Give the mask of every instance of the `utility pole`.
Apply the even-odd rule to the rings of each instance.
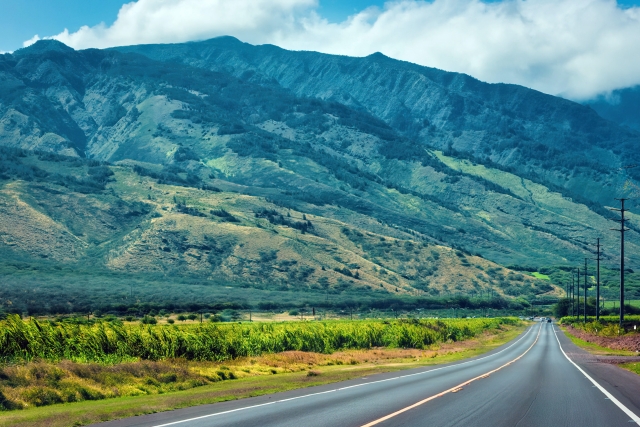
[[[621,202],[621,209],[609,208],[611,210],[620,212],[621,216],[621,220],[613,220],[620,223],[620,229],[611,229],[621,233],[620,246],[620,297],[619,326],[622,327],[624,319],[624,282],[625,278],[624,265],[624,232],[629,230],[625,228],[625,222],[627,221],[624,216],[624,214],[627,210],[625,208],[625,204],[626,198],[615,199]]]
[[[580,288],[579,290],[580,284],[580,270],[581,269],[577,268],[576,277],[576,284],[577,296],[576,315],[577,320],[579,320],[580,315],[579,317],[580,301],[579,302],[580,295]]]
[[[571,301],[569,299],[569,283],[567,280],[565,283],[565,298],[567,301],[567,302]],[[568,313],[567,314],[568,316]]]
[[[576,270],[578,271],[574,271],[575,279],[574,297],[575,301],[575,311],[574,309],[576,319],[578,320],[579,318],[579,310],[580,288],[580,278],[579,269]]]
[[[600,263],[601,259],[600,246],[600,238],[597,238],[597,255],[596,259],[597,263],[596,286],[596,321],[599,321],[600,315]]]
[[[575,281],[574,278],[574,273],[572,270],[571,275],[570,295],[571,313],[571,317],[575,316],[574,315],[574,295],[575,297],[574,290]]]
[[[584,279],[584,299],[583,303],[584,309],[584,323],[588,322],[587,321],[587,276],[588,272],[587,267],[587,258],[585,258]]]

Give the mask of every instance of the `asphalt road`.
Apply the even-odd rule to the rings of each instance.
[[[272,395],[196,407],[104,423],[100,427],[145,427],[174,426],[179,427],[242,426],[413,426],[627,426],[640,423],[640,379],[615,367],[580,362],[575,355],[583,354],[551,323],[540,323],[530,328],[515,340],[484,356],[452,364],[372,376],[367,378]],[[568,354],[579,363],[572,362],[564,353]]]

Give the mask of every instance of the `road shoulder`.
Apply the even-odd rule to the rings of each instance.
[[[569,358],[580,367],[618,400],[636,414],[640,414],[640,376],[634,373],[616,366],[623,360],[634,361],[630,359],[640,359],[636,357],[620,356],[609,356],[593,354],[579,347],[570,340],[560,328],[556,326],[557,335],[563,349]]]

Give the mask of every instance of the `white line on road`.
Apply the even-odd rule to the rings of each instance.
[[[588,379],[610,400],[614,403],[637,424],[640,425],[640,417],[639,417],[623,404],[619,401],[597,382],[591,377],[582,369],[574,362],[570,359],[564,351],[561,345],[557,334],[555,328],[553,328],[553,331],[561,351],[567,360],[572,364]]]
[[[431,396],[411,405],[385,416],[370,422],[361,427],[372,427],[419,406],[450,393],[454,393],[460,390],[467,385],[480,379],[486,378],[492,374],[499,371],[508,366],[514,363],[526,355],[538,341],[542,327],[542,323],[538,330],[538,334],[536,338],[529,348],[522,354],[499,367],[483,374],[475,377],[449,389]]]
[[[509,346],[493,354],[469,361],[447,366],[429,370],[412,374],[404,375],[387,379],[375,381],[343,387],[331,390],[295,397],[249,406],[201,416],[153,426],[156,427],[165,427],[193,421],[222,415],[236,412],[275,404],[300,399],[321,395],[368,385],[391,381],[430,373],[441,370],[477,362],[497,355],[507,350],[515,345],[529,335],[533,328],[530,328],[523,336]]]

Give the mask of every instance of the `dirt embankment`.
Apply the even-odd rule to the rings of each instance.
[[[585,341],[604,347],[616,350],[622,350],[640,352],[640,333],[631,333],[620,336],[612,337],[593,335],[582,330],[567,326],[568,332],[574,336]]]

